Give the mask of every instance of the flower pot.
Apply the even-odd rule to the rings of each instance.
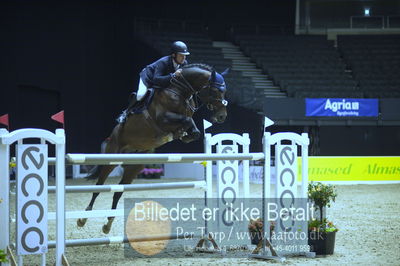
[[[309,231],[309,234],[308,243],[310,246],[310,251],[316,253],[316,255],[331,255],[334,253],[335,239],[336,231],[332,232],[325,232]]]
[[[251,240],[251,244],[256,245],[260,244],[259,243],[262,239],[261,234],[262,236],[262,232],[251,232],[250,234]]]

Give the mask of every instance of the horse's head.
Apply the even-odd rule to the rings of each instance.
[[[190,84],[184,87],[190,87],[190,92],[197,94],[200,99],[207,107],[212,113],[210,120],[214,123],[221,123],[225,121],[227,114],[226,107],[228,103],[225,99],[226,87],[223,75],[225,74],[225,72],[221,74],[213,70],[210,66],[203,64],[193,64],[185,66],[182,70],[183,84]]]
[[[226,88],[225,82],[223,76],[225,72],[221,74],[213,70],[210,75],[208,85],[200,91],[199,96],[202,102],[206,104],[208,109],[213,112],[210,120],[214,123],[222,123],[225,121],[227,114],[227,109],[226,109],[228,102],[225,98]]]

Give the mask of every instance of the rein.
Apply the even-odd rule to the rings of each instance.
[[[186,79],[182,73],[181,73],[180,77],[182,78],[183,82],[179,80],[178,79],[177,77],[173,77],[171,80],[171,84],[175,86],[179,89],[185,90],[185,91],[189,91],[190,97],[185,99],[186,104],[189,109],[194,113],[195,112],[203,106],[203,103],[199,104],[199,99],[198,95],[199,91],[196,91],[192,86]],[[177,95],[181,96],[183,95],[176,91],[169,88],[167,89]],[[191,103],[192,98],[194,102],[194,104],[191,104]],[[204,86],[202,89],[206,88],[208,86]]]
[[[198,92],[192,86],[185,78],[181,72],[181,77],[183,81],[182,83],[175,75],[171,80],[171,84],[174,85],[179,88],[183,90],[188,91],[190,95],[197,94]],[[186,89],[188,89],[189,87],[190,91]]]

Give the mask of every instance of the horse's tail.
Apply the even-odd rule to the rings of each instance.
[[[85,179],[92,180],[97,179],[99,176],[101,169],[101,167],[97,165],[95,166],[89,171],[87,177],[86,175]]]
[[[93,180],[98,178],[101,171],[101,166],[97,165],[90,170],[88,174],[85,178],[89,180]],[[108,138],[104,140],[101,145],[101,153],[105,153],[105,148],[108,143],[110,139]]]

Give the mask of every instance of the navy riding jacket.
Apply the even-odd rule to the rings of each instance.
[[[173,59],[172,55],[168,55],[170,56],[165,56],[156,61],[151,64],[146,66],[140,73],[140,77],[147,88],[164,88],[169,87],[172,76],[175,70],[173,63]],[[185,60],[181,66],[186,65],[187,61]]]

